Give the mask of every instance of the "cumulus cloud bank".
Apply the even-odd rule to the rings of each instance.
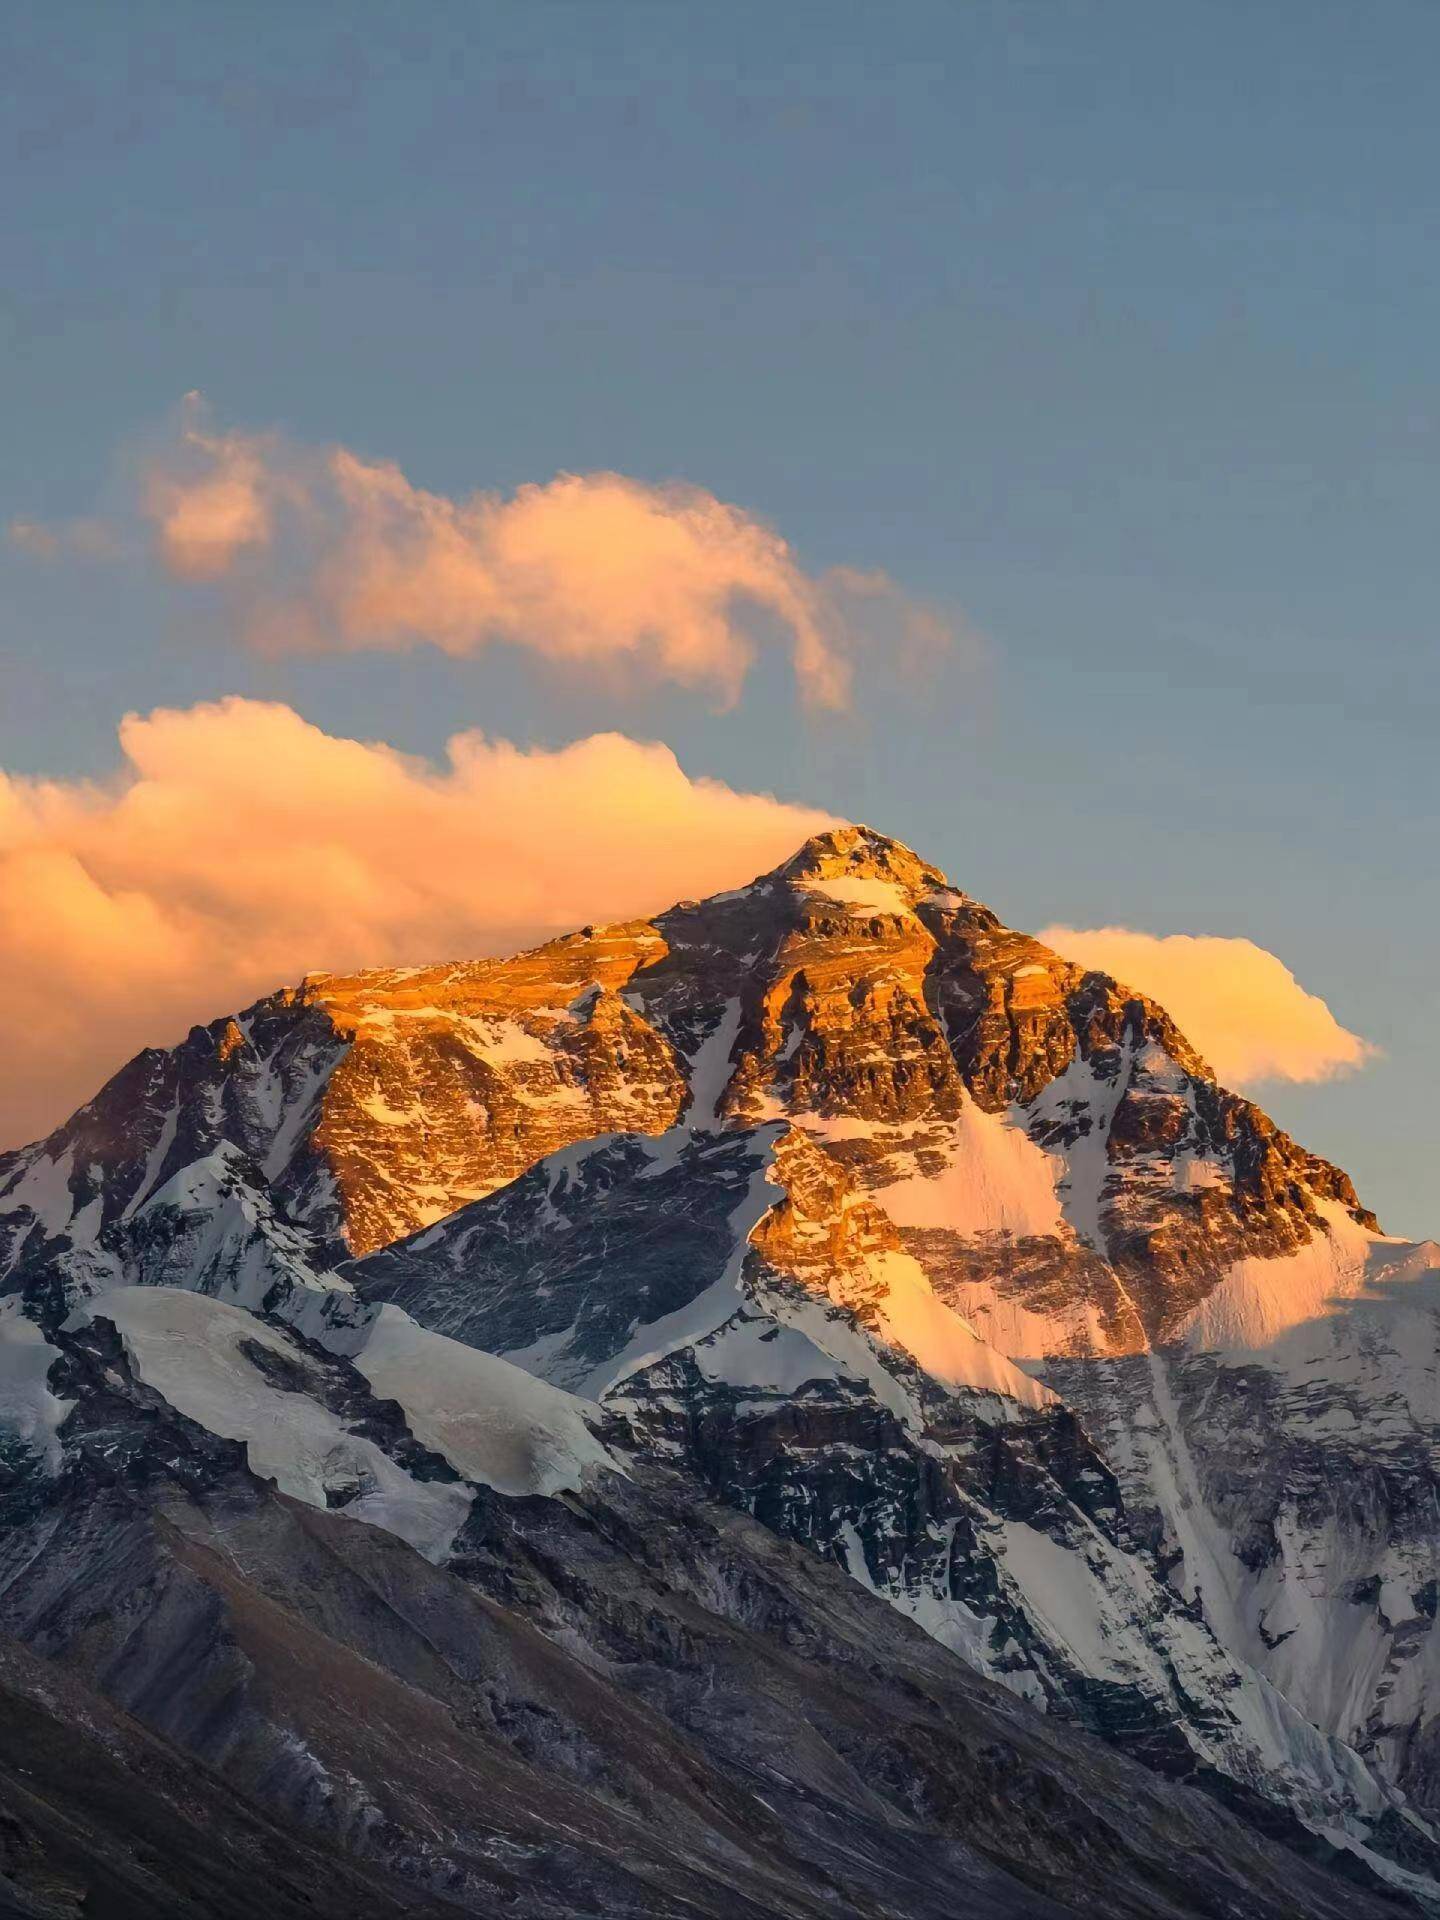
[[[380,744],[330,736],[286,706],[237,699],[126,718],[119,731],[125,769],[108,785],[0,776],[0,1052],[0,1146],[33,1137],[61,1119],[141,1045],[172,1043],[188,1029],[311,970],[501,953],[579,925],[651,914],[681,897],[739,885],[784,857],[831,817],[685,774],[668,748],[603,733],[556,750],[525,750],[471,731],[454,736],[441,769]]]
[[[482,491],[459,500],[416,487],[394,463],[368,460],[342,447],[312,450],[277,436],[211,430],[198,395],[187,398],[178,439],[150,468],[143,495],[161,561],[179,579],[228,583],[247,639],[270,650],[405,648],[424,643],[461,656],[501,643],[620,679],[626,675],[710,688],[727,704],[735,701],[760,644],[788,644],[802,695],[815,708],[843,709],[850,696],[850,654],[881,632],[899,659],[932,650],[949,636],[940,615],[902,594],[886,576],[845,567],[809,575],[780,536],[753,515],[689,484],[649,485],[613,472],[561,475],[504,497]]]
[[[1161,936],[1120,927],[1081,929],[1051,925],[1037,936],[1062,955],[1085,967],[1108,973],[1162,1004],[1223,1081],[1244,1086],[1266,1081],[1309,1083],[1327,1080],[1363,1066],[1378,1050],[1339,1023],[1323,999],[1305,990],[1278,956],[1244,938],[1178,935]]]

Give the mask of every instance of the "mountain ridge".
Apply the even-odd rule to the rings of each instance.
[[[48,1139],[0,1158],[0,1274],[14,1309],[0,1325],[27,1499],[71,1471],[76,1411],[52,1390],[67,1326],[109,1326],[143,1388],[241,1445],[248,1467],[314,1504],[391,1528],[446,1565],[479,1498],[566,1500],[565,1481],[497,1480],[495,1436],[437,1416],[434,1396],[506,1407],[524,1460],[562,1453],[577,1491],[627,1457],[653,1465],[821,1556],[1009,1691],[1231,1801],[1336,1837],[1399,1888],[1433,1869],[1432,1657],[1424,1599],[1438,1547],[1424,1504],[1440,1484],[1440,1415],[1420,1366],[1389,1396],[1374,1355],[1435,1336],[1434,1250],[1385,1240],[1344,1176],[1223,1087],[1159,1006],[1015,933],[910,849],[864,826],[822,832],[752,885],[614,927],[587,928],[511,958],[311,977],[135,1060]],[[319,1461],[261,1455],[256,1411],[277,1390],[302,1396]],[[1341,1301],[1318,1372],[1305,1329],[1330,1287]],[[1341,1646],[1353,1672],[1342,1698],[1321,1679]],[[1365,1478],[1353,1512],[1335,1494],[1337,1471]]]

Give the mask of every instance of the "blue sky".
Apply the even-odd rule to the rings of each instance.
[[[0,60],[6,250],[0,367],[0,521],[103,511],[186,390],[203,389],[220,420],[397,460],[415,483],[452,494],[607,468],[651,482],[682,477],[768,519],[809,567],[876,566],[977,634],[917,689],[876,648],[861,666],[853,715],[807,721],[778,662],[763,665],[732,712],[690,691],[621,696],[563,683],[511,653],[257,659],[146,566],[61,567],[0,551],[0,763],[15,773],[106,773],[123,711],[244,691],[285,698],[322,726],[431,753],[460,725],[553,745],[603,725],[670,742],[688,769],[867,819],[915,844],[1012,921],[1247,935],[1275,952],[1387,1057],[1343,1082],[1258,1090],[1281,1123],[1349,1168],[1392,1230],[1436,1230],[1434,1092],[1440,1073],[1435,865],[1440,297],[1433,92],[1440,14],[1423,5],[771,5],[618,4],[86,6],[11,12]]]

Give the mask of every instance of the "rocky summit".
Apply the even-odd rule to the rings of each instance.
[[[280,1915],[754,1916],[1320,1916],[1440,1913],[1440,1248],[1387,1238],[1346,1177],[1224,1087],[1160,1006],[1010,929],[907,847],[861,826],[823,833],[753,885],[638,922],[582,930],[517,957],[311,977],[132,1062],[50,1138],[0,1159],[0,1913],[195,1916]]]

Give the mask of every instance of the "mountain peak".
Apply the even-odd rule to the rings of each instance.
[[[338,1526],[371,1521],[424,1555],[404,1616],[429,1619],[437,1566],[482,1571],[506,1598],[534,1587],[510,1574],[508,1492],[526,1525],[554,1490],[588,1539],[586,1464],[637,1505],[600,1514],[595,1536],[653,1537],[652,1485],[730,1501],[896,1608],[981,1672],[1094,1732],[1143,1742],[1166,1770],[1199,1765],[1360,1844],[1391,1833],[1395,1784],[1440,1815],[1435,1768],[1437,1492],[1430,1251],[1380,1239],[1346,1179],[1220,1085],[1158,1006],[1009,928],[902,842],[857,823],[819,833],[759,880],[646,920],[581,929],[511,957],[318,975],[139,1058],[51,1140],[0,1160],[0,1506],[10,1529],[11,1617],[52,1619],[35,1596],[85,1588],[76,1542],[109,1551],[88,1505],[125,1472],[113,1507],[127,1528],[148,1488],[228,1489],[239,1467]],[[312,1592],[310,1532],[283,1521],[303,1561],[255,1555],[293,1590]],[[721,1595],[737,1590],[685,1538],[681,1559]],[[652,1652],[655,1585],[640,1585],[636,1629]],[[1243,1689],[1261,1664],[1274,1687],[1247,1719]],[[564,1548],[568,1627],[585,1617]],[[605,1574],[596,1608],[603,1636],[614,1630]]]
[[[863,824],[835,827],[812,836],[789,860],[776,870],[775,877],[787,881],[873,880],[896,885],[918,894],[949,886],[943,871],[924,860],[902,842]]]

